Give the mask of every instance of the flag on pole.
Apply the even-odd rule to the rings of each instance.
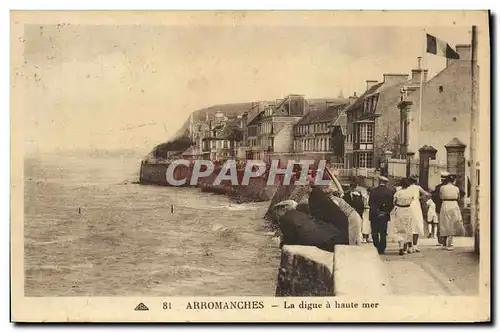
[[[459,55],[448,43],[433,36],[429,34],[425,34],[427,35],[427,50],[426,48],[427,53],[429,53],[444,57],[451,59],[460,59]]]

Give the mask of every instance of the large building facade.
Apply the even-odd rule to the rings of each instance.
[[[333,163],[342,163],[344,155],[344,131],[342,127],[345,127],[345,114],[344,110],[349,103],[345,101],[342,103],[327,103],[325,108],[315,110],[311,110],[302,117],[294,126],[294,142],[293,149],[296,155],[304,159],[318,160],[323,159]]]
[[[262,102],[256,103],[249,112],[243,115],[242,121],[245,125],[244,132],[244,143],[246,147],[246,158],[268,161],[271,155],[278,151],[284,153],[291,151],[293,147],[293,136],[284,133],[280,134],[282,130],[299,120],[307,110],[307,104],[303,96],[297,95],[289,95],[284,99],[274,102]]]
[[[424,145],[432,146],[438,150],[436,157],[438,163],[446,163],[446,151],[444,146],[456,138],[467,146],[464,157],[468,158],[470,141],[470,122],[472,82],[471,77],[471,45],[456,45],[456,51],[460,56],[460,60],[448,59],[446,67],[423,85],[422,102],[422,107],[419,106],[420,96],[418,89],[406,89],[401,96],[399,102],[395,102],[392,107],[399,107],[400,121],[399,129],[403,134],[402,145],[409,151],[417,154],[420,147]]]

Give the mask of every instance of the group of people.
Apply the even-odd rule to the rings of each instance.
[[[343,193],[332,186],[319,186],[314,184],[313,178],[309,176],[309,186],[298,186],[290,193],[289,198],[274,205],[275,220],[281,231],[281,244],[298,245],[313,245],[325,250],[332,251],[335,244],[356,245],[368,242],[371,234],[373,244],[381,255],[385,253],[388,234],[398,242],[400,255],[420,251],[418,244],[419,238],[425,235],[424,214],[428,224],[429,237],[438,237],[438,243],[448,250],[453,250],[453,236],[465,235],[460,208],[458,203],[464,193],[455,184],[456,176],[446,172],[441,174],[441,182],[433,192],[427,192],[418,183],[418,177],[415,175],[402,179],[395,188],[389,188],[387,177],[379,176],[379,185],[369,191],[369,197],[364,197],[357,189],[356,185],[352,184]],[[363,218],[364,212],[368,208],[368,218]],[[427,207],[422,210],[422,205]]]
[[[418,178],[415,174],[401,180],[394,190],[386,186],[389,181],[386,177],[379,177],[379,186],[371,190],[368,201],[371,230],[374,245],[381,255],[385,252],[388,232],[399,243],[399,255],[420,251],[418,245],[419,237],[424,236],[424,210],[426,215],[429,237],[438,237],[438,245],[442,245],[447,250],[453,250],[453,236],[463,236],[465,232],[463,224],[459,202],[464,193],[455,184],[456,176],[446,172],[441,174],[441,182],[433,192],[428,192],[418,185]],[[423,211],[421,201],[425,202],[425,208]]]
[[[272,219],[277,223],[281,232],[281,245],[298,245],[315,246],[326,251],[333,251],[335,245],[341,244],[346,245],[360,245],[361,241],[362,214],[353,207],[348,197],[332,186],[315,185],[312,176],[308,176],[309,185],[303,186],[296,186],[286,199],[272,205]],[[358,197],[362,200],[361,194],[352,192],[355,203]],[[354,203],[358,209],[364,209],[362,204],[360,208]]]

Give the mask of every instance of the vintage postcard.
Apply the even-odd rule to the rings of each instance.
[[[11,320],[17,322],[490,322],[490,59],[489,12],[480,11],[12,11],[11,24]]]

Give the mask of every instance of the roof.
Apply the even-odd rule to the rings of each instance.
[[[261,119],[263,114],[264,114],[264,111],[260,111],[255,114],[254,115],[250,121],[250,116],[248,121],[247,123],[247,126],[255,124]]]
[[[188,148],[182,153],[182,156],[193,156],[202,155],[202,154],[198,149],[193,146],[192,146]]]
[[[355,102],[346,109],[346,112],[351,112],[358,109],[363,108],[364,104],[364,101],[365,97],[372,94],[380,88],[384,83],[385,82],[381,82],[381,83],[376,84],[363,93]]]
[[[236,118],[235,120],[226,122],[224,126],[218,131],[217,136],[219,138],[228,139],[233,137],[242,136],[242,132],[241,128],[238,126],[238,122]]]
[[[333,122],[337,120],[337,119],[341,114],[343,109],[345,108],[346,104],[342,104],[338,105],[329,106],[329,107],[322,110],[310,111],[303,116],[296,124],[299,125],[303,125],[315,123],[329,122]]]

